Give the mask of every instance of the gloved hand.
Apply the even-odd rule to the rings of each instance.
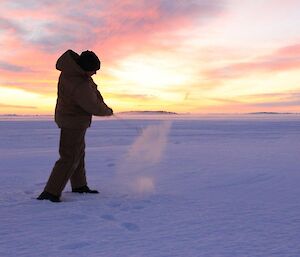
[[[108,107],[107,110],[107,116],[109,116],[113,115],[113,110],[112,109]]]

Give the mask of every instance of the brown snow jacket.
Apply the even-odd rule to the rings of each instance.
[[[113,114],[112,110],[105,104],[101,95],[91,77],[87,75],[85,71],[79,66],[77,62],[79,55],[72,50],[68,50],[57,60],[56,67],[57,70],[61,71],[58,83],[58,94],[55,112],[55,121],[60,128],[67,128],[82,129],[90,127],[92,115],[101,116],[108,116]]]

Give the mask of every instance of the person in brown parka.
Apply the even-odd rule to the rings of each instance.
[[[91,76],[95,74],[100,68],[100,61],[94,52],[90,51],[83,51],[80,56],[72,50],[68,50],[57,60],[56,69],[61,71],[58,83],[58,94],[55,112],[55,121],[61,131],[59,149],[60,158],[55,164],[44,190],[37,199],[40,200],[49,200],[53,202],[60,202],[60,196],[70,178],[72,192],[83,193],[98,193],[98,190],[91,190],[87,185],[84,159],[85,155],[85,135],[87,128],[91,126],[92,115],[101,116],[109,116],[113,114],[113,110],[106,105]]]

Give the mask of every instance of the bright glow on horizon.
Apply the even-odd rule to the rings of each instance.
[[[23,114],[31,114],[35,113],[44,114],[48,114],[48,106],[55,104],[55,97],[49,97],[35,93],[30,92],[20,89],[0,87],[0,102],[1,114],[10,114],[13,109],[14,113]]]
[[[151,91],[151,89],[162,89],[175,86],[182,85],[183,83],[187,83],[188,79],[184,73],[182,74],[178,68],[179,67],[172,67],[172,63],[166,63],[166,59],[158,59],[154,60],[149,57],[146,56],[142,57],[135,57],[123,60],[120,64],[120,69],[118,70],[112,71],[112,74],[120,80],[126,83],[132,83],[137,86],[140,85],[143,90],[146,89]],[[135,88],[134,90],[139,90],[139,88]]]

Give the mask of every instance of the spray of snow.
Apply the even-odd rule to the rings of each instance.
[[[117,166],[117,183],[119,187],[129,189],[133,192],[140,193],[152,193],[155,189],[155,175],[157,172],[157,164],[161,161],[167,141],[167,137],[171,126],[171,121],[165,121],[157,125],[151,125],[143,129],[141,134],[130,147],[128,151]]]

